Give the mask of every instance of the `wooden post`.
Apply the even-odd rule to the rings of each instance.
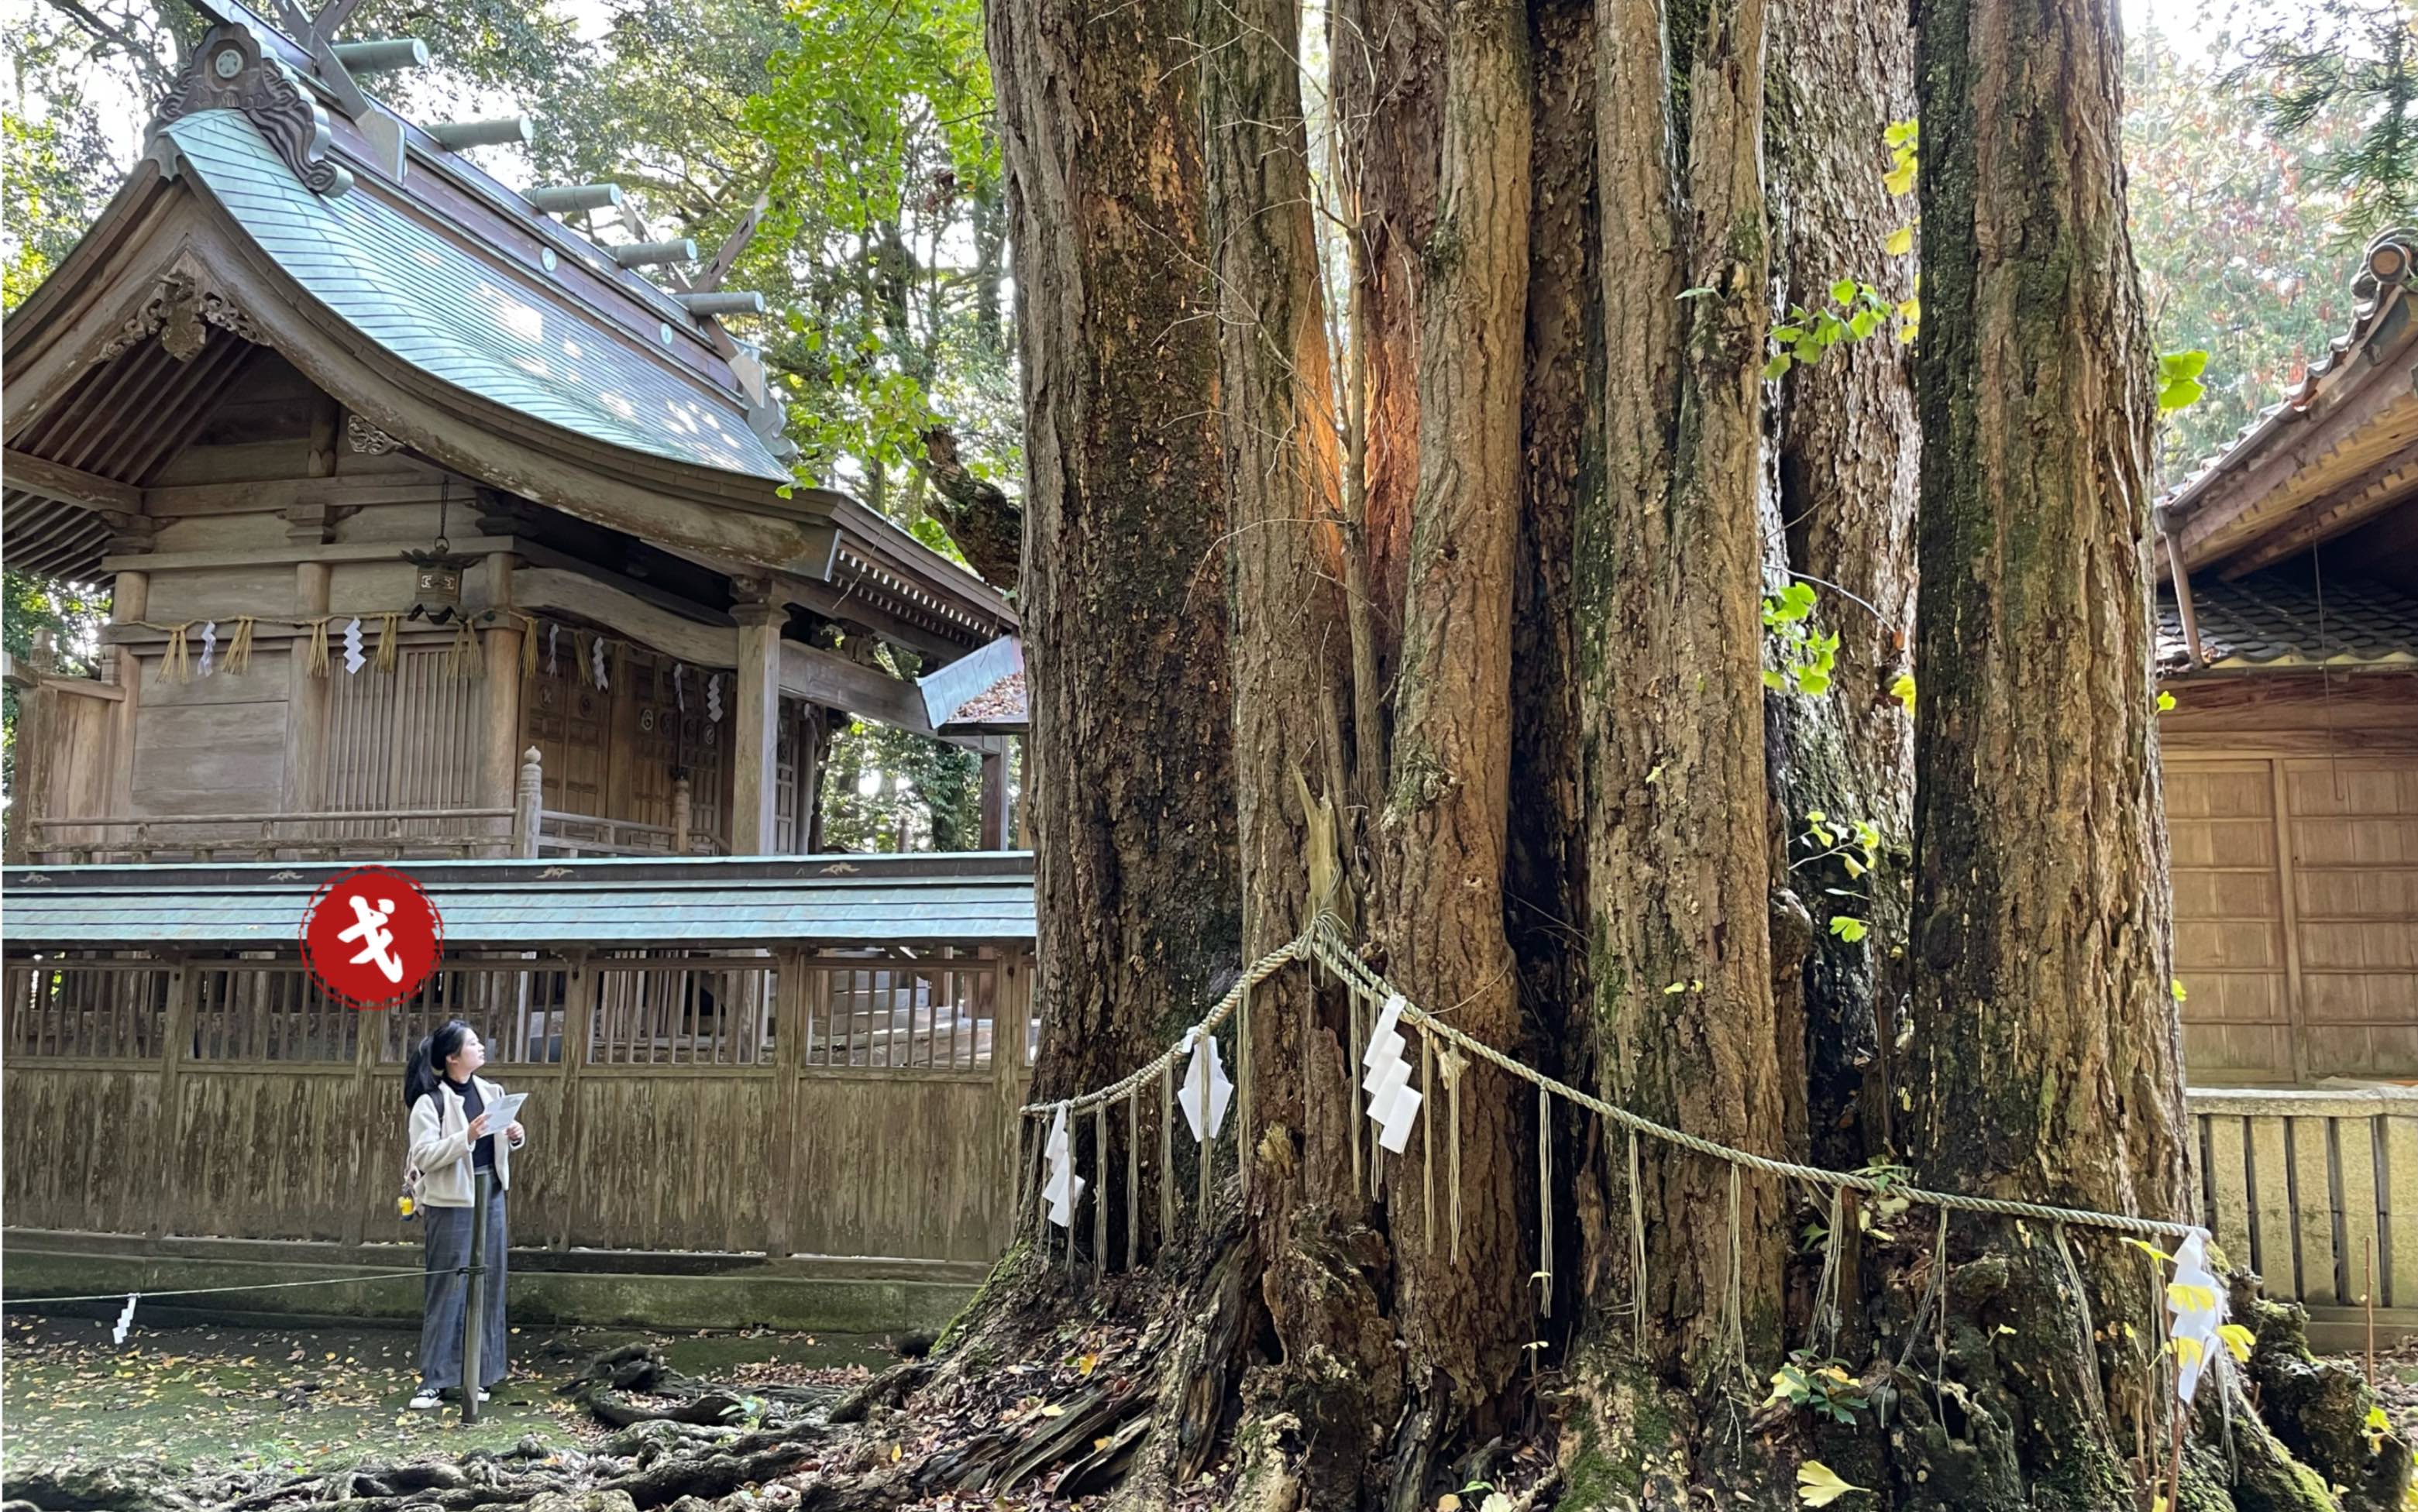
[[[15,735],[17,760],[15,789],[6,821],[5,858],[7,864],[23,864],[38,858],[38,841],[33,831],[37,821],[46,816],[46,771],[49,734],[45,726],[47,711],[38,671],[32,664],[21,664],[8,658],[0,675],[19,697],[19,716]]]
[[[509,553],[494,553],[485,557],[489,604],[497,621],[482,633],[484,667],[484,737],[475,807],[506,807],[514,803],[515,752],[521,746],[522,697],[521,658],[524,631],[520,621],[510,615],[514,557]]]
[[[561,1076],[558,1109],[559,1134],[572,1156],[567,1170],[585,1172],[585,1128],[578,1082],[588,1058],[600,993],[596,958],[583,950],[569,954],[565,966]],[[583,1210],[574,1191],[561,1205],[560,1226],[555,1236],[555,1248],[567,1251],[573,1244],[574,1216]]]
[[[160,1075],[153,1151],[163,1152],[178,1148],[178,1083],[182,1067],[190,1058],[195,1021],[200,971],[191,958],[180,955],[169,958],[169,983],[163,1054]],[[155,1200],[150,1203],[149,1237],[156,1240],[172,1230],[183,1214],[179,1210],[182,1194],[176,1190],[169,1168],[162,1160],[133,1162],[154,1184]]]
[[[683,856],[690,854],[693,802],[691,777],[683,771],[674,779],[672,802],[673,855]]]
[[[1002,946],[999,952],[992,1026],[992,1066],[1001,1100],[1001,1136],[1008,1167],[1003,1193],[1015,1194],[1020,1184],[1022,1105],[1026,1091],[1024,1052],[1030,1031],[1032,960],[1018,946]],[[998,1214],[991,1227],[992,1250],[1002,1249],[1013,1241],[1023,1215],[1011,1208]],[[1037,1231],[1047,1236],[1045,1221]],[[1047,1130],[1036,1129],[1036,1140]]]
[[[793,1200],[795,1153],[803,1100],[803,1076],[814,970],[802,949],[776,952],[773,1045],[775,1100],[768,1188],[763,1197],[766,1259],[781,1260],[796,1250]]]
[[[112,741],[110,798],[102,812],[123,816],[134,812],[132,773],[140,700],[142,657],[130,646],[117,648],[115,674],[124,695],[117,705]],[[147,613],[148,572],[137,570],[120,570],[113,582],[111,622],[126,624],[143,619]]]
[[[1007,828],[1006,756],[1003,749],[985,749],[980,757],[980,796],[979,849],[994,852],[1007,848]]]
[[[780,696],[781,629],[787,619],[786,605],[770,602],[742,602],[733,607],[738,625],[737,706],[733,725],[733,812],[730,829],[732,855],[765,856],[773,847],[776,819],[777,736]]]
[[[309,674],[308,636],[325,633],[320,630],[302,630],[288,645],[288,719],[286,728],[284,805],[291,813],[326,810],[329,748],[327,724],[334,676],[318,677]],[[295,613],[297,619],[317,619],[329,613],[331,567],[321,560],[296,563]],[[322,826],[313,825],[297,840],[316,840],[325,832]],[[275,859],[272,851],[262,859]]]
[[[543,801],[543,779],[542,752],[533,744],[524,752],[513,804],[515,812],[513,822],[513,855],[523,858],[536,858],[539,854]]]
[[[799,802],[802,806],[799,826],[799,849],[805,854],[821,854],[823,848],[823,822],[822,802],[830,743],[829,714],[820,705],[807,704],[801,741],[801,768],[799,775]]]
[[[1031,762],[1029,758],[1032,739],[1027,735],[1017,738],[1017,761],[1018,769],[1017,800],[1013,806],[1013,835],[1016,849],[1031,849],[1030,817],[1033,792]]]

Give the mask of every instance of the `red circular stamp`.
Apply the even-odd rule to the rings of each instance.
[[[335,877],[317,891],[303,915],[300,932],[302,958],[314,977],[330,995],[359,1009],[384,1008],[413,994],[436,968],[443,949],[443,921],[423,889],[409,876],[385,866],[363,866]]]

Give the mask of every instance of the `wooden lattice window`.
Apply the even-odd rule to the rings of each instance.
[[[812,958],[804,1003],[803,1062],[809,1066],[977,1071],[990,1067],[996,1024],[997,973],[995,959],[946,951],[919,959],[905,955],[826,955]]]
[[[133,957],[79,954],[8,959],[5,970],[5,1054],[10,1057],[157,1060],[163,1050],[172,969],[164,962]]]

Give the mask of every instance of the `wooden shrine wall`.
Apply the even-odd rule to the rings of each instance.
[[[2275,676],[2174,685],[2180,707],[2161,719],[2176,924],[2176,973],[2184,985],[2185,1063],[2194,1085],[2313,1082],[2332,1077],[2418,1078],[2418,677],[2336,675],[2330,689],[2309,676]]]
[[[452,961],[411,1004],[362,1014],[324,999],[293,960],[8,959],[0,1023],[0,1077],[10,1117],[0,1186],[11,1227],[142,1235],[362,1242],[413,1237],[393,1213],[406,1146],[401,1076],[407,1046],[449,1016],[471,1020],[489,1047],[491,1078],[534,1097],[522,1115],[531,1138],[514,1157],[511,1221],[515,1246],[863,1256],[987,1262],[1010,1237],[1012,1123],[1028,1077],[1030,958],[971,949],[909,963],[874,955],[564,955]]]

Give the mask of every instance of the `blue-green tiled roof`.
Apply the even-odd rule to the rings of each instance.
[[[1029,942],[1035,927],[1029,856],[825,857],[784,863],[755,860],[395,863],[425,887],[443,921],[448,951],[584,946],[601,949],[691,946],[704,948]],[[10,952],[99,948],[285,949],[294,945],[304,909],[322,882],[356,864],[202,864],[7,868],[0,936]]]
[[[447,384],[565,430],[634,451],[787,483],[791,476],[750,428],[735,396],[717,396],[665,360],[633,348],[601,322],[577,321],[566,305],[538,298],[506,273],[433,231],[362,182],[350,192],[325,198],[305,189],[241,113],[215,109],[184,116],[166,127],[189,171],[255,242],[310,294],[378,346]]]

